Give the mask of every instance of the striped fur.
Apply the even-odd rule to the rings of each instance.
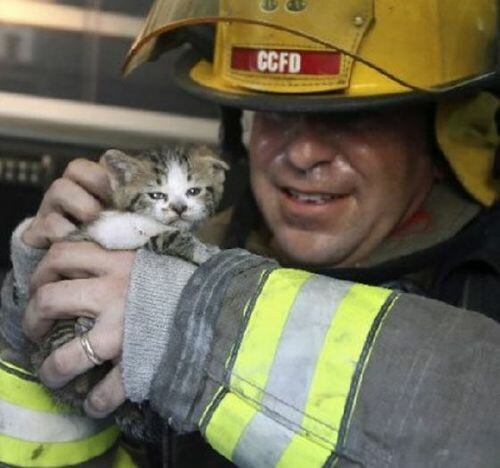
[[[138,213],[150,216],[160,222],[184,230],[190,230],[200,222],[213,214],[222,197],[225,172],[229,167],[207,147],[183,146],[179,145],[158,150],[145,151],[134,158],[116,150],[109,150],[101,159],[112,175],[113,195],[113,202],[116,210]],[[185,209],[179,217],[179,207]]]

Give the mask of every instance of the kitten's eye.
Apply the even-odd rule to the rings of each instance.
[[[196,196],[200,194],[201,192],[201,188],[195,187],[194,187],[187,190],[186,195],[189,196]]]
[[[148,193],[148,195],[151,199],[156,200],[165,200],[167,199],[167,195],[165,193],[159,192],[152,192]]]

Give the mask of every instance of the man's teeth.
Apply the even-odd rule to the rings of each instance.
[[[288,192],[291,197],[303,202],[316,203],[321,203],[329,201],[338,198],[338,196],[329,194],[307,194],[303,193],[293,190],[289,189]]]

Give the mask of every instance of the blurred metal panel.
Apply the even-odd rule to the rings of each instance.
[[[0,0],[0,92],[61,100],[59,107],[65,112],[56,120],[70,119],[72,127],[76,127],[76,120],[72,116],[72,110],[82,117],[82,130],[86,127],[86,112],[95,112],[98,122],[103,114],[107,115],[99,105],[146,111],[144,115],[136,114],[136,128],[131,124],[126,128],[132,133],[131,139],[136,140],[134,135],[145,132],[157,136],[161,118],[146,112],[165,113],[165,139],[171,140],[173,133],[179,132],[179,137],[198,141],[207,140],[207,135],[197,119],[215,119],[219,116],[216,107],[186,94],[177,88],[170,78],[171,56],[164,57],[153,66],[145,66],[127,79],[121,78],[121,65],[127,50],[144,20],[136,13],[147,10],[150,2],[137,0],[106,1],[96,0]],[[12,129],[15,122],[24,123],[19,114],[26,111],[25,122],[31,122],[34,114],[47,116],[43,109],[33,109],[34,106],[49,106],[52,110],[58,103],[35,99],[28,103],[27,96],[19,97],[2,95],[1,108],[3,129]],[[194,121],[180,120],[172,120],[176,114],[195,117]],[[118,109],[108,116],[129,122],[130,118],[118,115]],[[93,105],[96,107],[72,107],[64,101]],[[207,141],[215,139],[216,131]],[[20,127],[14,135],[25,130]],[[114,7],[111,12],[105,7]],[[49,128],[53,128],[49,118]],[[9,124],[9,111],[12,115]]]
[[[68,6],[32,0],[1,0],[0,5],[0,22],[15,25],[75,32],[97,34],[102,36],[127,38],[134,39],[139,32],[143,22],[143,18],[117,13],[113,13],[82,7]]]
[[[188,117],[177,114],[165,113],[57,99],[46,98],[28,95],[0,92],[0,134],[16,137],[75,144],[88,145],[90,141],[93,146],[109,147],[113,146],[125,149],[139,149],[150,146],[155,146],[174,141],[187,141],[209,143],[216,143],[218,123],[215,119]]]

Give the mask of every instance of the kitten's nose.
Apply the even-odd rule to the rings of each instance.
[[[180,216],[187,210],[187,206],[184,204],[171,204],[170,208],[176,213]]]

